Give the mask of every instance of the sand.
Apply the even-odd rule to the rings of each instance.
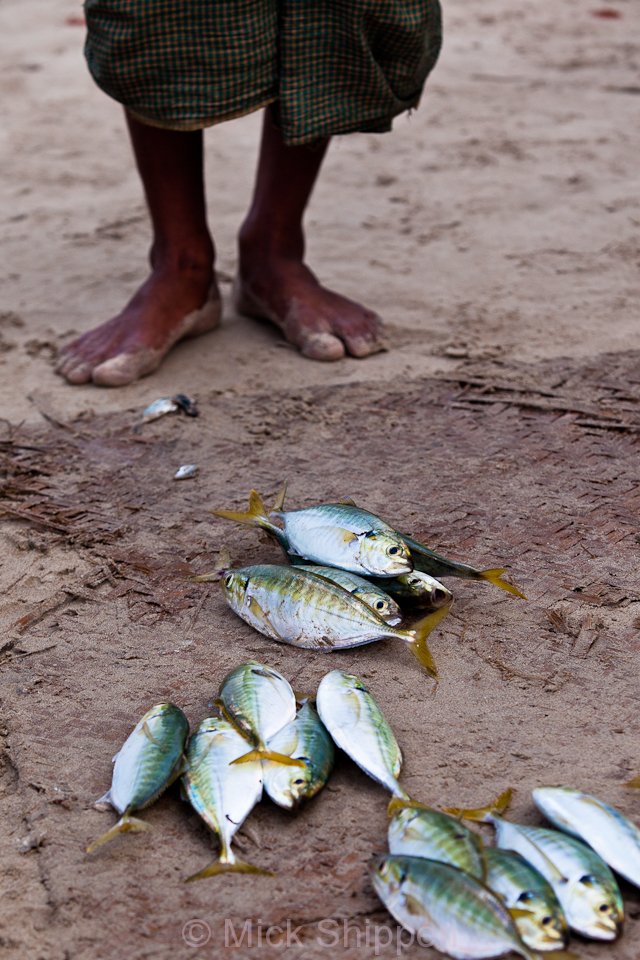
[[[178,347],[156,375],[120,391],[66,386],[52,371],[56,347],[118,310],[145,275],[149,228],[119,109],[93,86],[83,63],[79,7],[67,0],[6,0],[0,11],[2,125],[0,365],[3,548],[2,589],[2,706],[0,941],[16,959],[280,956],[279,925],[293,957],[395,957],[397,932],[371,890],[368,865],[385,847],[385,794],[342,757],[327,790],[293,819],[265,802],[253,813],[241,837],[244,855],[277,872],[276,879],[240,877],[185,887],[181,880],[208,862],[213,844],[174,790],[145,814],[154,833],[123,838],[89,859],[82,848],[113,820],[91,806],[110,784],[110,759],[148,705],[170,697],[198,723],[227,668],[249,657],[263,658],[311,693],[326,670],[341,667],[362,674],[385,709],[406,754],[403,782],[412,794],[434,804],[476,803],[514,785],[513,818],[539,823],[529,791],[541,783],[568,782],[598,794],[640,821],[640,796],[622,785],[640,770],[637,697],[639,605],[637,555],[640,330],[638,326],[638,12],[631,0],[605,5],[448,0],[444,52],[417,113],[397,120],[394,135],[343,137],[333,145],[307,217],[310,262],[324,281],[378,309],[388,323],[390,351],[363,361],[317,364],[302,359],[269,328],[235,316],[228,299],[235,268],[235,237],[250,195],[260,118],[254,114],[207,133],[208,203],[227,308],[220,331]],[[483,566],[506,565],[531,599],[526,604],[488,587],[453,581],[455,608],[431,640],[442,678],[436,690],[407,651],[391,641],[332,657],[275,645],[233,617],[216,588],[187,579],[210,568],[224,545],[237,563],[276,560],[277,551],[254,534],[210,517],[209,507],[242,505],[252,485],[271,496],[286,477],[291,507],[348,495],[452,555]],[[640,898],[626,886],[627,930],[616,946],[576,945],[580,956],[631,959],[638,956]],[[183,391],[198,397],[200,418],[168,417],[135,432],[140,410],[151,400]],[[172,473],[184,461],[200,465],[198,478],[175,484]],[[431,956],[416,944],[405,955]]]

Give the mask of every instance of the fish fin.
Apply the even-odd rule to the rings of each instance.
[[[281,634],[277,631],[272,623],[268,613],[264,610],[255,597],[251,596],[248,603],[248,607],[250,611],[259,621],[265,630],[280,639],[282,639]]]
[[[352,531],[344,529],[341,534],[341,538],[345,545],[358,541],[358,535]]]
[[[316,698],[315,694],[309,693],[304,691],[294,690],[294,693],[297,703],[300,707],[306,704],[311,704],[315,703]]]
[[[115,763],[116,760],[119,755],[120,751],[118,751],[112,758],[112,763]]]
[[[287,481],[285,480],[282,484],[276,496],[276,498],[272,507],[271,513],[281,513],[284,507],[284,503],[287,491]]]
[[[440,622],[449,612],[452,603],[448,603],[420,620],[408,633],[412,636],[410,647],[412,652],[431,677],[438,678],[437,668],[426,642],[429,635]]]
[[[527,600],[528,598],[515,586],[502,577],[502,574],[506,572],[506,568],[491,568],[485,570],[479,571],[480,578],[487,581],[513,595],[522,599]]]
[[[513,920],[517,921],[518,919],[529,918],[534,915],[534,911],[516,907],[507,907],[507,911]]]
[[[410,797],[394,796],[389,802],[387,808],[387,813],[389,817],[392,817],[395,813],[405,809],[434,810],[433,806],[411,799]]]
[[[189,877],[184,881],[187,883],[194,882],[209,877],[232,872],[268,876],[276,876],[273,872],[256,866],[247,862],[237,859],[233,862],[227,862],[220,860],[216,860],[204,869]]]
[[[341,498],[338,502],[339,504],[349,506],[356,507],[357,505],[355,500],[351,497]]]
[[[491,822],[496,815],[498,816],[505,812],[509,806],[513,795],[513,789],[509,787],[499,795],[496,799],[486,806],[477,808],[443,808],[443,812],[460,819],[464,819],[476,822]]]
[[[188,579],[192,582],[201,583],[219,582],[232,566],[231,554],[227,548],[223,546],[218,554],[216,567],[212,570],[204,574],[193,576]]]
[[[112,808],[111,794],[109,790],[102,796],[93,804],[94,808],[99,810],[104,811],[108,810]]]
[[[404,893],[404,903],[407,911],[410,915],[424,917],[429,922],[433,924],[434,923],[433,919],[427,910],[423,902],[409,894]]]
[[[302,759],[295,759],[284,754],[270,750],[266,748],[256,748],[244,754],[230,762],[230,765],[251,762],[257,760],[263,760],[276,762],[283,765],[301,767],[305,769],[306,765]]]
[[[153,735],[146,721],[142,724],[142,731],[149,741],[156,746],[163,746]]]
[[[640,776],[637,776],[624,783],[623,786],[631,788],[640,788]]]
[[[252,489],[249,496],[249,502],[248,509],[244,511],[214,510],[210,511],[213,515],[232,520],[245,525],[258,527],[280,536],[282,535],[282,531],[269,519],[266,507],[259,493]]]
[[[138,832],[147,831],[151,829],[149,824],[137,818],[130,817],[126,812],[114,826],[91,843],[86,849],[86,853],[92,853],[99,847],[109,842],[121,833],[130,832]]]

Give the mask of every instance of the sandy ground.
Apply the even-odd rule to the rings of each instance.
[[[395,929],[371,892],[367,864],[385,845],[385,795],[343,758],[326,791],[294,819],[265,803],[253,813],[242,839],[247,856],[278,872],[275,879],[237,877],[185,887],[181,880],[211,857],[207,832],[172,792],[146,814],[154,833],[124,838],[89,859],[82,848],[113,819],[91,807],[110,782],[110,758],[148,705],[169,697],[200,721],[226,669],[250,655],[268,661],[308,691],[335,665],[361,673],[383,705],[407,755],[403,780],[411,794],[437,804],[480,801],[510,784],[517,788],[512,816],[539,823],[529,791],[543,782],[568,782],[599,794],[640,820],[640,797],[621,785],[638,772],[638,465],[640,332],[637,321],[640,199],[638,168],[638,8],[631,0],[606,5],[617,17],[596,16],[602,6],[573,0],[548,5],[502,0],[447,0],[445,49],[419,112],[398,120],[393,136],[345,138],[334,144],[308,218],[311,262],[326,281],[374,306],[387,318],[392,350],[369,360],[315,365],[283,346],[275,332],[227,312],[221,331],[180,346],[155,376],[121,391],[66,387],[52,372],[52,353],[66,339],[116,311],[144,276],[148,226],[118,107],[95,89],[82,64],[78,7],[67,0],[5,0],[0,11],[2,125],[0,365],[3,549],[0,859],[0,942],[14,958],[278,957],[284,944],[260,945],[257,934],[275,924],[302,928],[290,956],[396,957]],[[454,555],[484,566],[507,564],[531,598],[527,605],[488,588],[455,582],[456,606],[431,643],[443,677],[436,692],[406,650],[391,642],[331,657],[274,645],[234,618],[215,588],[191,583],[227,544],[237,562],[274,559],[273,547],[210,517],[208,507],[242,504],[251,485],[271,494],[286,476],[292,507],[348,495]],[[234,272],[234,237],[250,191],[260,117],[250,116],[208,133],[207,175],[223,290],[228,293]],[[640,949],[640,896],[626,887],[627,931],[616,946],[575,945],[580,956],[636,960]],[[169,417],[135,432],[138,411],[152,399],[182,390],[198,397],[200,418]],[[175,484],[171,474],[184,461],[201,465],[198,480]],[[248,920],[255,942],[232,945]],[[407,956],[431,956],[414,946]]]

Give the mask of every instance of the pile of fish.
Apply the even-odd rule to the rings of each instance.
[[[111,806],[121,815],[118,823],[86,848],[90,853],[122,832],[150,829],[146,823],[131,814],[148,806],[180,776],[183,795],[218,839],[219,857],[187,879],[193,881],[227,872],[270,875],[270,871],[239,859],[231,845],[235,834],[265,792],[276,804],[291,811],[320,791],[327,781],[334,763],[334,744],[390,793],[388,840],[389,854],[378,859],[372,874],[373,889],[394,918],[408,931],[455,960],[479,960],[512,952],[531,960],[540,952],[564,949],[571,931],[595,940],[612,941],[621,933],[624,916],[623,900],[612,870],[640,888],[640,830],[616,809],[590,795],[568,787],[539,787],[532,792],[535,805],[557,829],[514,824],[502,818],[512,796],[508,789],[487,807],[436,809],[411,798],[400,783],[402,751],[380,707],[361,679],[338,669],[326,674],[318,686],[315,709],[307,697],[298,708],[294,690],[277,670],[251,660],[233,669],[222,681],[212,715],[201,722],[190,735],[185,713],[172,704],[157,704],[143,716],[115,758],[111,789],[95,806]],[[496,846],[486,846],[478,832],[464,825],[463,819],[494,825]]]
[[[387,637],[404,641],[430,675],[437,676],[437,668],[427,645],[427,637],[448,612],[453,594],[435,577],[454,577],[489,582],[518,597],[525,597],[516,587],[503,578],[504,568],[481,570],[444,557],[350,501],[284,511],[284,486],[270,511],[257,491],[251,490],[248,511],[215,510],[215,515],[263,530],[279,544],[290,563],[286,564],[262,564],[221,571],[225,598],[232,609],[258,631],[274,640],[307,649],[329,651],[358,647]],[[400,626],[404,611],[432,610],[411,627]],[[210,574],[195,579],[212,579]]]

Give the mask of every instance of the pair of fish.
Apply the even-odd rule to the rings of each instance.
[[[286,485],[281,490],[271,511],[267,509],[261,497],[255,490],[251,490],[248,510],[243,512],[224,510],[212,511],[215,515],[262,529],[274,537],[289,557],[341,568],[360,575],[390,579],[404,576],[416,570],[432,577],[450,576],[489,582],[514,595],[523,598],[521,591],[503,578],[504,568],[482,570],[444,557],[413,538],[396,530],[380,518],[348,501],[322,505],[291,511],[283,511]],[[403,582],[400,588],[406,591],[407,583]]]
[[[333,764],[333,745],[314,708],[307,701],[296,714],[296,697],[285,678],[270,667],[251,661],[230,672],[221,685],[218,716],[207,718],[195,729],[185,753],[189,725],[182,711],[170,703],[157,705],[146,713],[115,758],[111,790],[97,803],[101,808],[110,805],[122,815],[117,824],[86,848],[89,853],[124,831],[149,829],[148,825],[130,814],[149,805],[181,774],[184,795],[220,841],[220,857],[189,880],[198,879],[223,872],[266,873],[259,868],[238,859],[231,848],[233,837],[265,790],[276,803],[290,810],[319,791],[327,780]]]

